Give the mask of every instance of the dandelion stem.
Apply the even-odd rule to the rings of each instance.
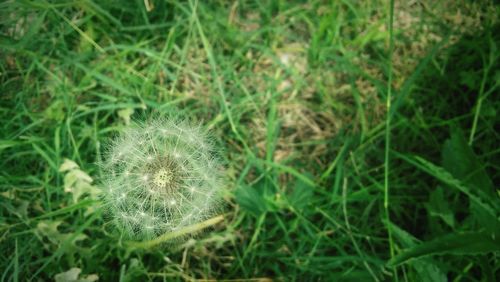
[[[147,249],[162,243],[184,236],[188,234],[195,233],[220,222],[225,218],[222,214],[218,216],[214,217],[205,221],[191,225],[186,227],[172,232],[168,232],[156,238],[151,240],[138,242],[134,241],[129,241],[125,243],[128,247],[139,249]]]

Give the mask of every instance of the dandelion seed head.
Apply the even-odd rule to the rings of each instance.
[[[221,167],[213,144],[200,126],[193,126],[188,122],[177,119],[155,118],[147,122],[133,122],[118,136],[110,142],[101,167],[102,173],[105,177],[103,198],[114,221],[124,235],[133,239],[152,239],[164,233],[188,226],[212,217],[219,209],[221,200],[222,178]]]

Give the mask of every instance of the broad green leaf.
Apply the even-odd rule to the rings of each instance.
[[[450,208],[449,209],[448,201],[445,199],[443,189],[441,186],[438,186],[437,189],[432,192],[430,196],[429,202],[425,204],[426,207],[431,216],[438,217],[442,219],[447,225],[453,228],[455,225],[455,220],[454,215]]]
[[[62,233],[58,230],[58,226],[63,222],[59,220],[55,221],[47,220],[42,220],[37,224],[36,233],[40,238],[45,237],[52,243],[56,245],[61,246],[63,242],[68,241],[66,240],[73,239],[69,242],[74,246],[76,246],[76,243],[83,240],[87,238],[87,236],[83,234],[77,234],[74,236],[74,233]],[[70,237],[75,236],[72,238]]]
[[[40,221],[37,225],[36,234],[40,236],[40,238],[45,237],[54,244],[58,244],[58,240],[61,233],[57,230],[59,225],[63,222],[59,220],[58,221],[44,220],[45,221]]]
[[[449,186],[458,190],[465,194],[469,197],[470,201],[478,205],[494,218],[498,219],[497,214],[499,210],[498,199],[494,197],[490,197],[480,190],[472,189],[464,184],[459,180],[452,176],[449,172],[442,168],[424,159],[417,156],[413,159],[403,155],[399,155],[400,157],[419,168],[428,173]]]
[[[451,137],[445,142],[442,153],[443,163],[443,167],[454,177],[462,182],[466,186],[471,188],[471,190],[476,191],[484,195],[491,202],[493,207],[497,204],[496,208],[498,214],[498,197],[494,192],[493,184],[491,180],[484,169],[485,165],[481,163],[474,153],[472,149],[468,144],[463,134],[459,129],[455,128],[452,132]],[[500,231],[500,222],[496,219],[495,215],[490,212],[481,205],[475,202],[471,202],[470,209],[474,219],[483,227],[492,232]]]
[[[123,121],[125,125],[129,125],[130,123],[131,116],[134,112],[134,109],[130,107],[118,111],[118,115]]]
[[[66,158],[65,157],[63,164],[60,166],[59,171],[60,172],[64,172],[79,168],[78,164],[77,164],[73,161]]]
[[[447,281],[446,275],[441,270],[434,262],[430,257],[413,260],[409,263],[415,270],[419,277],[419,281],[437,281],[435,282]],[[413,248],[419,244],[419,240],[404,230],[403,230],[394,224],[389,223],[390,228],[394,237],[399,240],[402,246],[406,248]]]
[[[66,254],[69,258],[74,259],[74,255],[77,253],[81,255],[86,255],[90,254],[90,249],[83,247],[78,246],[78,242],[82,241],[88,238],[85,234],[81,233],[67,232],[69,233],[62,233],[58,230],[58,226],[63,222],[59,220],[55,221],[47,220],[41,220],[37,225],[35,232],[36,236],[43,242],[43,238],[46,238],[51,244],[44,244],[46,249],[50,251],[55,249],[51,246],[55,246],[57,251],[55,252],[61,252]]]
[[[100,190],[96,187],[91,184],[93,180],[88,174],[81,170],[80,170],[78,165],[74,162],[66,158],[65,160],[58,170],[61,172],[66,172],[64,179],[64,192],[72,193],[73,197],[73,202],[76,203],[82,196],[87,194],[93,199],[97,199],[100,192]]]
[[[484,232],[474,232],[470,233],[457,233],[449,234],[431,241],[423,243],[407,249],[400,254],[392,258],[388,263],[389,266],[395,266],[406,262],[411,259],[421,258],[426,256],[446,254],[459,255],[472,255],[483,254],[500,251],[500,238]]]
[[[80,276],[81,270],[82,269],[74,267],[69,270],[68,271],[57,274],[56,274],[54,278],[56,282],[93,282],[98,280],[99,278],[97,274],[93,274],[84,276]]]
[[[447,170],[453,176],[461,181],[466,185],[482,191],[491,197],[494,193],[493,185],[484,168],[484,166],[478,159],[468,144],[462,132],[458,129],[453,129],[451,136],[444,144],[442,154],[443,164],[443,168]]]

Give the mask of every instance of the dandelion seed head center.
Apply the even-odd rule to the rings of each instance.
[[[172,172],[173,171],[168,170],[165,168],[161,168],[160,170],[156,171],[155,175],[154,173],[153,182],[154,184],[159,187],[163,187],[171,183],[173,177]]]
[[[148,189],[152,190],[154,194],[157,193],[164,195],[171,195],[182,186],[184,176],[185,172],[181,168],[181,164],[171,155],[165,155],[156,157],[149,163],[144,167],[143,173],[150,175],[150,176],[147,182],[149,187]]]

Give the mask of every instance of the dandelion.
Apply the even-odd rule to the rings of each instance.
[[[103,181],[104,187],[103,199],[108,210],[114,221],[125,237],[142,240],[150,240],[168,232],[179,230],[212,217],[218,210],[222,185],[221,166],[212,142],[201,126],[194,126],[188,122],[170,118],[156,118],[148,122],[134,122],[110,143],[104,161],[101,166],[104,177]]]

